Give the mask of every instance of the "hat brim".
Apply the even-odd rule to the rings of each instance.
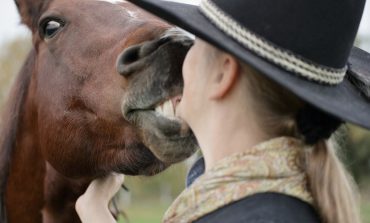
[[[359,91],[347,78],[341,83],[335,86],[323,85],[303,78],[263,59],[246,48],[220,30],[203,15],[197,6],[182,3],[151,0],[131,0],[131,2],[153,14],[175,25],[180,27],[211,44],[233,55],[262,73],[274,81],[286,88],[305,101],[324,111],[345,121],[353,123],[368,129],[370,129],[370,100],[363,95]],[[348,72],[365,72],[370,73],[370,54],[355,47],[354,46],[349,61],[350,64]]]

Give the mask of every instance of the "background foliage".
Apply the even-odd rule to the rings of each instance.
[[[31,46],[31,42],[25,36],[24,38],[20,38],[13,40],[10,42],[6,43],[1,46],[0,55],[0,108],[2,108],[13,81],[21,66]]]
[[[143,177],[127,177],[126,184],[130,192],[122,191],[117,202],[121,203],[131,222],[139,223],[160,222],[161,217],[168,206],[184,188],[186,172],[192,160],[179,164],[173,166],[163,173],[151,178]],[[349,125],[347,137],[345,137],[344,146],[342,153],[344,161],[358,183],[361,191],[362,203],[362,213],[364,217],[364,222],[370,223],[370,133],[360,128]],[[30,40],[26,38],[19,38],[2,45],[0,53],[0,112],[4,106],[8,93],[14,79],[24,60],[31,45]],[[358,39],[358,44],[362,41]],[[120,222],[124,222],[122,218]]]

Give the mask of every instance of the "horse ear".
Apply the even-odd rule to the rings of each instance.
[[[40,17],[43,12],[48,4],[49,4],[50,0],[15,0],[15,3],[18,9],[19,15],[20,13],[22,23],[26,25],[33,31],[37,30],[37,24]]]

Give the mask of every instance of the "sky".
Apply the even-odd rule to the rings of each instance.
[[[20,20],[13,0],[0,0],[0,45],[18,36],[29,35],[29,33],[26,28],[22,25],[20,25]],[[364,43],[365,44],[360,47],[370,52],[370,1],[367,1],[367,3],[360,27],[359,35],[368,39],[368,41]],[[196,4],[200,0],[171,0],[176,1]]]

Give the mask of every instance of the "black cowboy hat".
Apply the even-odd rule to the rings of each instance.
[[[352,45],[354,41],[363,12],[365,0],[233,0],[203,0],[199,6],[155,0],[131,0],[131,2],[164,19],[192,33],[202,39],[235,56],[286,88],[310,104],[345,121],[351,122],[370,129],[370,54]]]

